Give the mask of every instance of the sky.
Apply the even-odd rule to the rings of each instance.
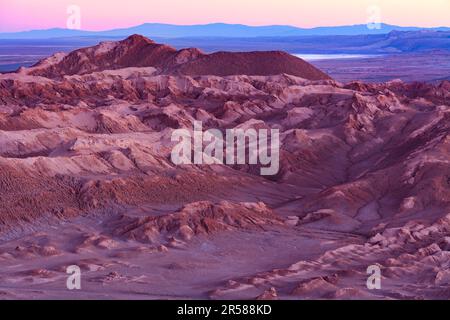
[[[450,26],[450,0],[259,0],[128,0],[124,1],[86,0],[0,0],[0,32],[11,32],[59,27],[66,28],[70,15],[66,10],[71,4],[80,8],[79,24],[83,30],[106,30],[133,26],[148,22],[179,24],[203,24],[216,22],[235,23],[251,25],[291,25],[300,27],[333,26],[365,23],[374,19],[374,15],[379,15],[380,20],[386,23],[404,26],[435,27],[440,26]]]

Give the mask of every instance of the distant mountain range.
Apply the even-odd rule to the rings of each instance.
[[[215,37],[236,38],[271,37],[287,37],[310,36],[343,35],[341,36],[387,34],[393,31],[417,31],[421,30],[440,31],[450,31],[450,27],[431,28],[409,27],[404,27],[386,24],[381,24],[379,29],[371,29],[365,24],[347,26],[325,27],[319,27],[307,29],[290,26],[275,25],[271,26],[250,26],[238,24],[232,24],[218,23],[202,25],[177,25],[154,23],[148,23],[137,26],[128,28],[103,31],[92,31],[74,30],[58,28],[10,33],[0,33],[0,39],[46,39],[59,38],[82,37],[126,37],[132,34],[139,34],[153,38]]]

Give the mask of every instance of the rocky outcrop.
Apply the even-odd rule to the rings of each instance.
[[[19,72],[23,74],[39,76],[50,78],[60,78],[66,75],[81,75],[99,71],[135,67],[155,67],[160,74],[213,75],[221,76],[230,75],[276,75],[285,73],[312,80],[330,79],[330,77],[303,60],[283,52],[244,52],[240,53],[222,52],[206,54],[197,49],[193,48],[178,50],[166,45],[158,44],[140,35],[133,35],[122,41],[116,42],[103,42],[96,46],[77,50],[66,55],[60,53],[39,62],[31,68],[22,68]]]

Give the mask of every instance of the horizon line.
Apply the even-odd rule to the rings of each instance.
[[[0,31],[0,33],[20,33],[38,31],[61,30],[67,30],[85,32],[106,32],[115,30],[128,29],[141,26],[154,24],[155,25],[163,25],[183,27],[202,26],[215,25],[220,24],[224,25],[254,27],[290,27],[305,30],[312,30],[320,28],[331,28],[348,27],[368,25],[365,23],[348,24],[340,25],[320,25],[313,27],[302,27],[294,25],[285,24],[268,24],[256,25],[237,23],[215,22],[208,23],[190,24],[179,24],[159,22],[146,22],[140,24],[128,26],[129,27],[119,27],[111,29],[92,30],[84,29],[72,29],[61,27],[54,27],[42,29],[30,29],[15,31]],[[446,28],[450,28],[450,26],[438,26],[426,27],[415,25],[410,25],[404,26],[402,25],[392,24],[385,22],[380,22],[381,25],[391,26],[395,27],[404,28],[433,29]]]

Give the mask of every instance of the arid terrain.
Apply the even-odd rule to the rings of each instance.
[[[135,35],[119,42],[104,42],[96,46],[50,57],[33,66],[0,76],[0,299],[314,299],[450,299],[450,81],[431,83],[392,81],[383,83],[339,82],[301,59],[280,51],[206,54],[197,49],[178,50]],[[204,129],[257,128],[280,129],[280,170],[276,176],[261,176],[256,165],[174,165],[169,157],[172,149],[171,132],[182,127],[192,131],[193,121],[202,121]],[[77,264],[82,270],[81,290],[66,289],[66,267]],[[368,266],[379,265],[382,273],[381,290],[369,290],[366,285]]]

